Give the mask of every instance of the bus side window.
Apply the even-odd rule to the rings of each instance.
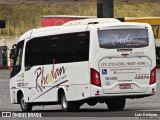
[[[77,37],[77,44],[85,44],[86,40],[86,34],[82,33],[84,34],[78,34]]]
[[[53,63],[53,59],[55,59],[55,63],[60,63],[61,61],[60,48],[60,44],[61,40],[60,42],[60,36],[58,35],[53,35],[55,36],[50,36],[49,38],[50,42],[49,47],[50,45],[49,49],[50,48],[48,52],[48,55],[47,55],[49,63],[52,64]]]
[[[41,37],[34,38],[26,43],[25,60],[25,69],[28,70],[33,66],[40,65],[54,64],[53,63],[53,59],[55,59],[55,64],[62,63],[79,62],[84,61],[88,61],[89,57],[89,32],[80,32],[78,33],[70,33],[58,35],[54,35]]]
[[[69,34],[67,34],[61,35],[61,62],[64,63],[74,62],[74,58],[73,60],[74,56],[74,44],[75,34],[73,33]]]
[[[52,37],[51,40],[51,47],[54,47],[52,48],[57,47],[59,46],[59,37]]]
[[[21,69],[22,59],[23,51],[24,41],[22,41],[18,43],[16,49],[16,56],[14,60],[13,61],[13,68],[11,72],[11,77],[12,77],[19,73]]]
[[[82,33],[78,33],[77,35],[77,39],[75,45],[75,59],[77,62],[80,61],[88,61],[89,57],[89,32],[84,32]]]
[[[60,46],[59,48],[60,40],[59,35],[55,35],[57,36],[49,36],[34,38],[31,40],[29,40],[26,44],[26,49],[25,53],[26,51],[25,58],[25,70],[29,70],[32,66],[41,65],[53,64],[53,59],[55,59],[55,63],[59,63],[61,62],[60,55]]]

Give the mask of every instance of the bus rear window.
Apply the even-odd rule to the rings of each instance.
[[[98,32],[99,46],[102,48],[112,49],[123,48],[138,48],[145,47],[149,45],[148,30],[146,29],[111,29],[107,30],[99,30]]]

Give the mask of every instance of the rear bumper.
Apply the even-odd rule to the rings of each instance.
[[[91,85],[91,97],[122,97],[134,99],[135,98],[140,98],[147,97],[153,95],[155,95],[157,91],[156,92],[157,88],[157,84],[156,83],[151,85],[150,85],[147,91],[148,92],[140,93],[142,92],[137,93],[139,92],[135,93],[133,92],[125,93],[121,93],[107,94],[109,93],[106,94],[104,93],[102,88],[100,87],[96,87],[98,86]]]

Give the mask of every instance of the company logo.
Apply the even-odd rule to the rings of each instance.
[[[42,117],[42,114],[40,113],[33,113],[35,112],[30,113],[26,113],[22,112],[24,113],[18,112],[2,112],[2,117]]]
[[[106,75],[107,73],[107,69],[102,69],[102,75]]]
[[[2,112],[2,117],[11,117],[11,112]]]
[[[41,90],[39,91],[43,92],[42,87],[42,86],[50,83],[57,79],[59,77],[63,77],[61,78],[65,77],[61,75],[65,75],[66,69],[64,66],[60,67],[55,69],[54,64],[55,66],[55,60],[54,58],[53,63],[52,71],[46,75],[44,75],[44,70],[45,72],[44,67],[45,66],[40,67],[35,71],[36,79],[36,89],[37,91]]]

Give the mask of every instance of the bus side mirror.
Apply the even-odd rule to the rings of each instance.
[[[11,50],[10,55],[10,59],[15,59],[16,55],[16,49],[14,48],[12,49]]]

